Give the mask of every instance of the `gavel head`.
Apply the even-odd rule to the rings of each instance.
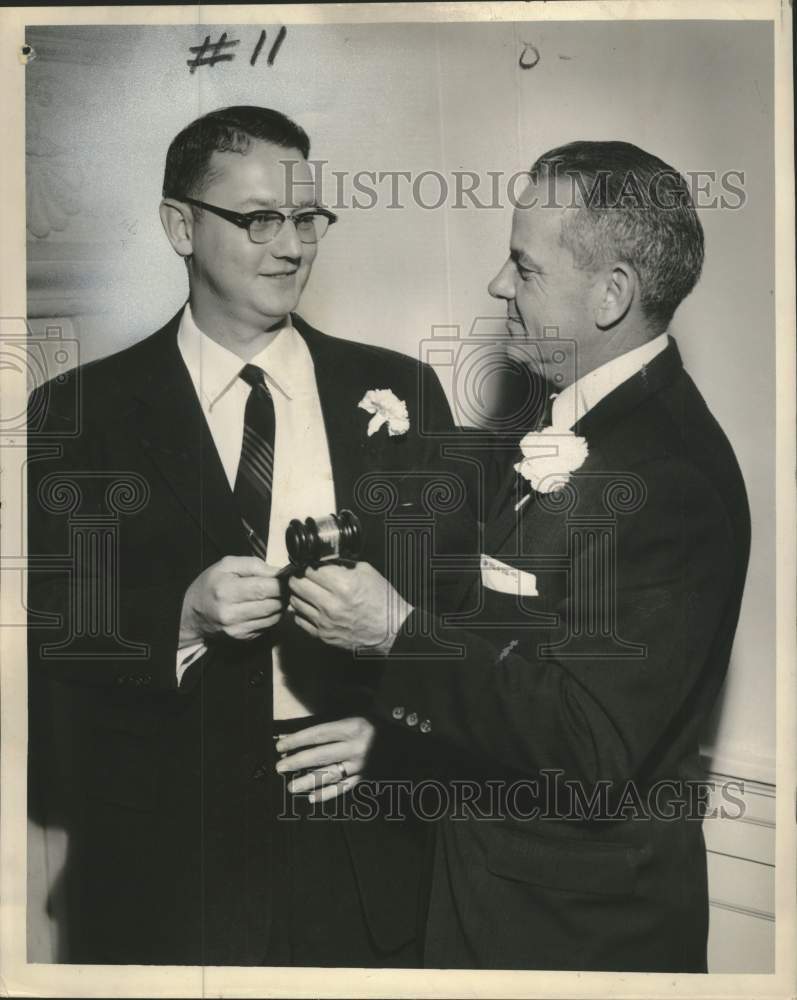
[[[332,559],[355,559],[359,556],[362,545],[362,527],[358,518],[351,510],[343,509],[339,513],[316,519],[309,517],[303,522],[298,519],[292,519],[286,531],[286,546],[291,563],[298,567],[304,567]]]

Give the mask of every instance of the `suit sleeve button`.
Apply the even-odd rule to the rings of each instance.
[[[406,722],[408,726],[414,726],[418,724],[419,718],[417,713],[413,712],[408,714],[406,718]]]
[[[422,733],[427,733],[431,731],[432,727],[430,720],[425,719],[421,721],[419,728]]]
[[[262,685],[265,679],[265,673],[262,669],[258,669],[251,674],[249,681],[250,686],[257,687]]]
[[[397,720],[403,719],[405,712],[405,707],[397,706],[392,709],[392,717]]]

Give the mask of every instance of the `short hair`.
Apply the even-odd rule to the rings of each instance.
[[[692,290],[699,279],[704,258],[704,235],[686,179],[666,162],[630,143],[617,141],[575,141],[546,152],[535,161],[530,170],[531,180],[536,183],[542,176],[569,177],[574,198],[568,204],[577,211],[565,214],[560,240],[572,253],[577,267],[591,270],[616,259],[630,264],[639,277],[642,309],[647,320],[658,333],[666,328],[679,304]]]
[[[305,130],[281,112],[259,106],[233,106],[213,111],[191,122],[172,141],[167,152],[163,184],[163,197],[180,198],[201,195],[214,176],[209,164],[213,152],[232,152],[246,155],[253,141],[264,141],[289,149],[297,149],[306,160],[310,150],[310,140]]]

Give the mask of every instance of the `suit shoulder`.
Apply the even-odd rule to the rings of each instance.
[[[651,501],[655,492],[664,502],[673,502],[676,497],[687,497],[693,510],[698,506],[710,507],[726,516],[736,535],[749,531],[749,508],[744,480],[734,451],[727,437],[692,380],[685,371],[670,386],[654,395],[634,411],[633,420],[622,422],[606,444],[605,457],[612,467],[623,466],[644,479]]]
[[[669,391],[661,394],[657,401],[669,425],[670,431],[669,437],[680,455],[710,481],[719,493],[729,498],[742,493],[746,497],[745,485],[735,452],[725,432],[710,409],[691,377],[685,371]]]
[[[671,459],[693,464],[702,473],[730,480],[741,478],[737,460],[730,442],[693,381],[683,370],[673,382],[647,398],[633,410],[632,419],[618,420],[601,444],[602,448],[609,459],[627,463],[648,462],[655,459]]]
[[[85,416],[87,409],[110,407],[117,408],[124,397],[141,373],[152,370],[163,356],[167,340],[177,328],[173,320],[163,328],[109,355],[79,364],[67,372],[51,378],[31,391],[28,406],[29,414],[38,413],[38,420],[31,425],[36,429],[41,429],[42,415],[46,411],[46,421],[72,420],[78,407]]]
[[[385,370],[393,369],[399,372],[412,374],[422,370],[433,371],[428,365],[411,356],[397,350],[360,341],[342,338],[317,330],[296,316],[296,326],[311,346],[325,353],[345,356],[350,363],[368,367],[379,367]]]
[[[416,401],[423,396],[426,405],[448,413],[448,404],[437,374],[431,366],[415,358],[392,349],[367,343],[339,338],[316,330],[300,320],[295,325],[308,344],[315,364],[339,371],[342,379],[355,391],[364,393],[370,389],[389,389],[403,399]]]

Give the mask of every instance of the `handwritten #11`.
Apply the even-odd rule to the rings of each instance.
[[[225,31],[216,42],[211,42],[210,35],[206,35],[201,45],[190,46],[188,50],[194,53],[194,58],[185,61],[192,75],[197,68],[203,66],[213,67],[219,62],[231,62],[235,57],[235,52],[225,51],[240,45],[240,39],[229,39]],[[267,65],[272,66],[278,52],[284,41],[287,34],[286,26],[281,26],[267,56]],[[267,33],[264,28],[260,35],[250,58],[250,65],[254,66],[266,41]]]

